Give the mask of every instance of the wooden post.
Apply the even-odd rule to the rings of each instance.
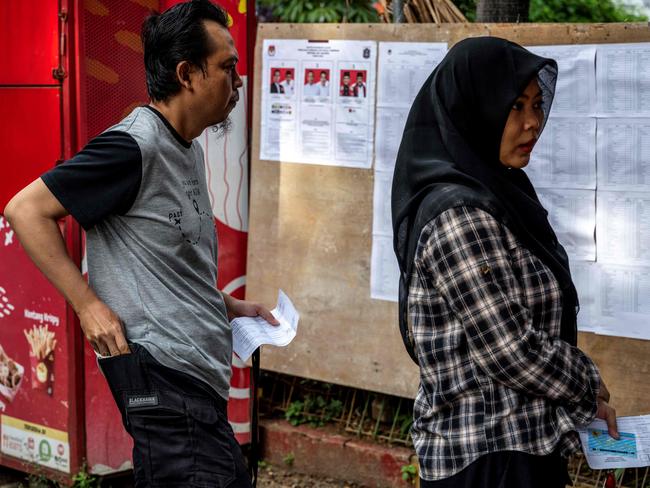
[[[392,0],[393,14],[393,20],[396,24],[404,22],[404,7],[403,0]]]
[[[477,22],[528,22],[530,0],[479,0],[477,7]]]

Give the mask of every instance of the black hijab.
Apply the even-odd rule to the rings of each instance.
[[[494,37],[480,37],[463,40],[452,47],[424,84],[410,110],[397,158],[392,187],[392,213],[395,249],[400,269],[400,327],[407,349],[416,361],[408,333],[408,286],[418,241],[423,227],[447,209],[460,206],[471,206],[485,210],[510,229],[526,247],[551,269],[562,291],[561,338],[575,346],[577,337],[576,326],[577,294],[571,278],[567,254],[558,241],[548,221],[547,212],[542,206],[528,177],[522,170],[507,168],[499,161],[499,150],[503,131],[512,106],[533,78],[537,78],[543,96],[544,118],[540,131],[547,119],[554,93],[558,67],[554,60],[540,57],[512,42]]]

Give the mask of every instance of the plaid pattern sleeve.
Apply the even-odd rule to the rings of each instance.
[[[409,293],[409,315],[421,369],[421,384],[415,406],[414,439],[422,463],[424,479],[438,479],[451,476],[482,454],[504,450],[518,450],[535,454],[547,454],[557,448],[567,453],[578,448],[575,425],[590,422],[595,414],[600,378],[597,368],[583,352],[560,339],[561,293],[552,272],[517,240],[515,236],[488,213],[474,208],[461,207],[448,210],[423,229],[419,243]]]

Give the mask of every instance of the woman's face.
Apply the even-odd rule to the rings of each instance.
[[[532,150],[537,140],[539,131],[544,118],[542,106],[542,93],[536,79],[533,79],[514,103],[505,125],[500,146],[500,153],[499,157],[502,164],[508,167],[520,169],[528,164]]]

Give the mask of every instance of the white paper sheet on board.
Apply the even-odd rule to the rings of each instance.
[[[397,302],[398,301],[399,279],[399,267],[393,249],[393,240],[392,235],[373,235],[371,262],[371,298]]]
[[[409,111],[409,108],[399,107],[378,107],[375,140],[375,170],[393,172],[398,151]]]
[[[379,42],[378,95],[377,100],[378,106],[405,107],[410,107],[423,84],[448,51],[447,43],[405,42]]]
[[[598,175],[598,188],[604,190],[611,190],[650,191],[650,119],[611,118],[599,120],[597,133]]]
[[[592,190],[556,189],[538,188],[537,193],[541,202],[549,213],[549,220],[560,242],[565,248],[570,257],[574,259],[592,261],[596,260],[595,226],[596,222],[596,192]]]
[[[362,168],[371,168],[373,155],[377,42],[373,41],[341,41],[279,40],[265,39],[263,47],[260,159],[280,161]]]
[[[600,334],[645,339],[650,339],[650,289],[650,267],[640,266],[604,265],[600,264],[598,281],[599,305],[597,321]]]
[[[590,189],[596,189],[596,118],[569,118],[551,117],[533,150],[530,161],[525,170],[535,187]]]
[[[596,59],[597,99],[598,115],[602,117],[650,117],[650,43],[627,43],[625,44],[610,44],[598,45]]]
[[[570,265],[573,282],[577,292],[579,301],[579,312],[577,318],[578,331],[589,332],[599,332],[600,328],[599,287],[600,286],[598,265],[593,262],[570,259]]]
[[[602,264],[650,265],[650,193],[643,192],[597,191],[597,210],[596,229],[597,255],[598,261]]]
[[[555,46],[533,46],[526,48],[541,56],[554,59],[558,64],[558,76],[555,95],[551,112],[551,116],[593,116],[596,111],[596,82],[595,69],[596,47],[592,45],[559,45]]]

